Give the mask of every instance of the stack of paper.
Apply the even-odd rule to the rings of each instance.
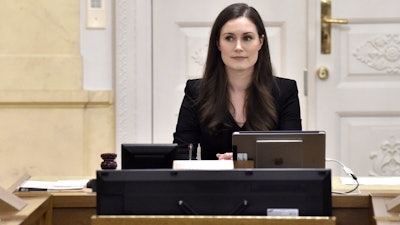
[[[47,181],[42,181],[28,180],[23,183],[19,188],[19,191],[38,191],[59,190],[68,190],[81,189],[85,188],[87,183],[90,180],[86,179],[82,179],[78,180],[67,180]]]

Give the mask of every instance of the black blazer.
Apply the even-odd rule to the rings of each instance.
[[[239,127],[231,115],[229,114],[226,122],[231,126],[223,129],[215,135],[211,135],[206,132],[203,132],[205,128],[200,123],[198,117],[198,113],[193,104],[199,95],[201,79],[195,79],[193,80],[188,80],[185,89],[185,95],[180,110],[173,142],[178,144],[178,159],[188,159],[188,145],[193,143],[193,158],[196,158],[196,150],[199,143],[201,147],[201,159],[217,159],[215,154],[219,153],[232,152],[232,133],[236,131],[246,130],[244,127]],[[275,77],[277,89],[273,93],[277,107],[278,121],[277,127],[273,130],[301,130],[300,108],[296,81],[284,78]]]

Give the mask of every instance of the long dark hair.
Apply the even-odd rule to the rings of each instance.
[[[247,95],[245,109],[247,118],[246,125],[246,129],[251,130],[270,130],[277,126],[277,115],[274,100],[272,93],[275,86],[275,82],[270,57],[268,42],[265,27],[259,14],[254,8],[242,3],[237,3],[229,6],[222,10],[216,19],[212,28],[209,42],[207,58],[201,86],[200,91],[200,95],[196,103],[199,110],[199,114],[200,122],[212,133],[227,125],[225,121],[229,112],[230,102],[228,91],[228,81],[224,63],[223,63],[220,52],[218,48],[218,43],[222,27],[230,20],[241,17],[245,17],[252,21],[256,26],[259,37],[264,37],[264,42],[259,52],[258,59],[255,65],[251,83],[247,91]]]

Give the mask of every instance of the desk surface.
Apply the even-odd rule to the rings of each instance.
[[[161,224],[166,225],[184,225],[188,224],[205,225],[213,224],[214,225],[244,225],[242,224],[251,225],[294,225],[292,224],[301,225],[335,225],[335,218],[323,217],[278,217],[256,216],[93,216],[91,220],[91,225],[131,225],[136,224],[157,225]]]
[[[51,214],[52,210],[51,205],[51,195],[47,194],[39,194],[41,195],[20,196],[27,204],[23,209],[19,211],[15,209],[3,202],[0,202],[0,216],[1,224],[4,225],[30,224],[46,224],[51,225]]]
[[[386,194],[400,193],[400,185],[360,185],[358,189],[360,191],[358,192],[351,193],[348,195],[358,195],[356,194],[364,195],[368,195],[372,193],[381,194],[383,195]],[[333,177],[332,180],[332,190],[335,191],[341,192],[350,190],[355,186],[351,185],[345,185],[341,183],[340,177]],[[375,178],[378,179],[379,181],[379,178]]]
[[[52,209],[52,225],[74,225],[78,224],[83,225],[89,225],[91,216],[96,215],[96,194],[88,190],[84,190],[74,191],[68,190],[70,191],[44,192],[18,192],[18,195],[25,197],[37,195],[51,195]]]

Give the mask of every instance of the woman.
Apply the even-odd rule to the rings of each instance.
[[[276,130],[302,130],[297,86],[295,81],[274,76],[271,63],[267,37],[264,25],[260,16],[256,10],[246,4],[239,3],[228,6],[218,15],[212,28],[209,42],[208,53],[203,78],[194,80],[188,80],[185,89],[185,95],[181,107],[174,137],[174,143],[178,144],[179,159],[187,159],[189,153],[188,148],[193,149],[193,158],[195,158],[198,144],[201,148],[201,159],[232,159],[232,133],[236,131],[251,130],[255,131]]]

